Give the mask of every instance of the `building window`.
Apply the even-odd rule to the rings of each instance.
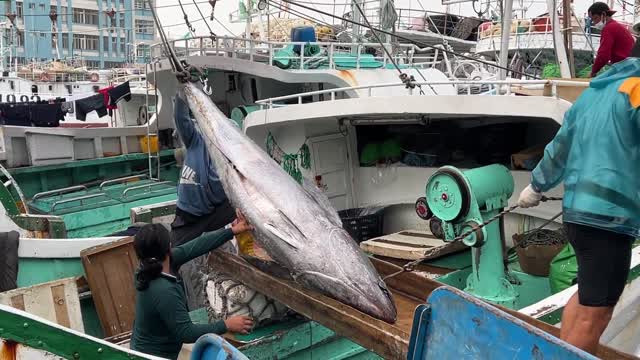
[[[109,50],[109,38],[110,37],[106,36],[104,37],[103,38],[103,51],[108,52]]]
[[[124,8],[124,0],[119,0],[120,8]]]
[[[30,3],[29,4],[29,9],[35,9],[36,5],[36,4],[32,2]]]
[[[65,34],[67,33],[63,34],[62,35],[62,47],[66,49],[69,47],[69,34]]]
[[[16,13],[18,18],[22,18],[23,16],[23,3],[21,2],[17,2],[16,5]]]
[[[135,0],[134,7],[139,10],[150,10],[149,3],[147,0]]]
[[[68,12],[68,8],[63,6],[62,5],[60,14],[61,18],[61,22],[64,24],[68,23],[67,22],[68,16],[67,18]]]
[[[149,53],[150,49],[149,45],[143,44],[139,44],[136,50],[136,53],[137,57],[141,57],[145,58],[149,56]]]
[[[117,50],[117,38],[113,37],[112,36],[111,41],[112,54],[116,54]]]
[[[98,10],[83,9],[73,8],[73,22],[77,24],[98,25]]]
[[[16,46],[24,46],[24,32],[20,31],[18,31],[16,37]]]
[[[40,11],[43,12],[45,11],[45,4],[41,3],[42,4],[39,4]]]
[[[135,24],[136,33],[145,34],[149,34],[153,35],[154,31],[154,25],[153,21],[147,20],[140,20],[136,19]]]
[[[119,20],[119,24],[120,28],[125,28],[125,19],[124,14],[121,14]]]
[[[125,38],[120,38],[120,49],[121,55],[125,55],[126,54],[125,49],[126,43]]]
[[[90,35],[82,35],[78,34],[74,36],[73,43],[74,49],[87,50],[98,50],[99,38],[98,36]]]

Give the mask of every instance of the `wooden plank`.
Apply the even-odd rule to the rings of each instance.
[[[360,243],[361,250],[374,255],[401,259],[410,260],[414,260],[422,258],[427,259],[433,259],[456,252],[467,249],[464,244],[456,242],[446,242],[425,231],[407,230],[378,237]]]
[[[219,251],[215,251],[210,255],[209,262],[211,267],[226,274],[250,287],[257,289],[265,295],[283,303],[299,313],[335,331],[338,335],[347,337],[366,348],[375,352],[386,359],[406,359],[410,332],[410,322],[405,319],[398,325],[390,324],[367,315],[335,300],[310,290],[302,289],[293,282],[275,278],[256,269],[240,257]],[[416,302],[409,299],[403,299],[403,308],[410,308],[411,319]]]
[[[0,293],[0,304],[8,305],[46,319],[50,321],[77,331],[84,332],[84,327],[78,295],[77,278],[71,277],[28,287],[20,288],[2,293]]]
[[[11,298],[11,306],[17,309],[25,311],[24,296],[23,294],[19,294],[12,297]]]
[[[133,245],[133,237],[129,237],[83,250],[81,256],[87,279],[106,338],[131,331],[135,315],[135,290],[133,282],[135,270],[138,264]]]
[[[66,305],[65,292],[65,286],[62,284],[54,286],[50,288],[53,299],[53,303],[55,312],[56,322],[61,325],[66,327],[70,327],[70,320],[68,310]]]

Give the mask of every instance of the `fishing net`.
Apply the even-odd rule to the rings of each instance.
[[[280,320],[284,318],[289,312],[288,308],[282,304],[240,283],[221,273],[214,273],[209,276],[206,287],[206,295],[208,304],[207,309],[210,320],[214,321],[226,319],[233,316],[247,316],[253,319],[257,326]]]
[[[266,149],[269,156],[282,166],[284,170],[294,178],[298,183],[302,183],[302,173],[301,168],[309,170],[311,166],[311,157],[310,150],[307,144],[305,143],[299,148],[298,152],[290,154],[283,151],[276,141],[273,135],[269,131],[266,141]]]

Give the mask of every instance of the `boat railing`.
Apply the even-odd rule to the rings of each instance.
[[[190,39],[173,40],[172,44],[177,56],[182,58],[192,56],[218,56],[236,58],[279,66],[284,69],[299,70],[319,68],[340,69],[338,70],[353,69],[382,68],[389,66],[393,63],[379,43],[370,43],[312,42],[277,42],[252,39],[229,37],[220,37],[213,39],[207,35]],[[397,64],[424,67],[434,66],[438,60],[433,54],[420,49],[412,44],[399,44],[394,46],[396,50],[392,58]],[[164,57],[164,50],[161,44],[153,44],[151,48],[152,59],[156,61]],[[384,45],[391,47],[391,43]]]
[[[450,80],[448,81],[438,81],[416,82],[414,84],[422,87],[445,86],[450,85],[454,87],[456,94],[466,95],[458,90],[465,88],[467,95],[474,95],[472,91],[473,87],[480,88],[484,87],[488,89],[482,94],[489,95],[513,95],[513,86],[551,86],[551,97],[559,98],[558,91],[559,86],[589,87],[589,82],[562,80]],[[340,94],[347,94],[350,92],[358,92],[359,97],[371,97],[376,96],[373,92],[374,89],[401,87],[407,87],[404,83],[397,82],[393,83],[386,83],[338,88],[313,91],[271,98],[255,101],[263,109],[268,109],[285,106],[293,104],[303,104],[303,99],[314,96],[323,95],[324,101],[335,101],[341,99]],[[408,95],[412,95],[417,90],[414,88],[407,88]]]
[[[20,78],[36,82],[96,82],[100,80],[100,75],[96,72],[84,72],[80,73],[39,70],[40,71],[19,71],[16,75]]]

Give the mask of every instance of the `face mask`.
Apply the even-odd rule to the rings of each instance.
[[[602,30],[604,28],[605,24],[605,22],[604,21],[600,21],[600,22],[594,25],[593,27],[599,30]]]

